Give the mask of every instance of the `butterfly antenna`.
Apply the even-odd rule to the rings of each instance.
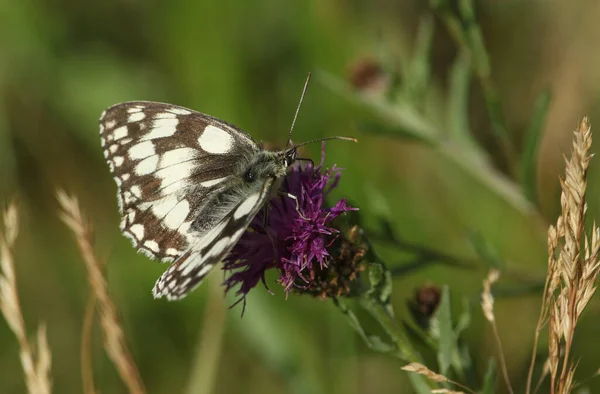
[[[340,136],[331,136],[333,137],[328,137],[316,139],[301,143],[302,144],[295,145],[294,149],[308,144],[324,141],[331,140],[345,140],[349,141],[358,142],[356,138]]]
[[[299,103],[296,110],[291,127],[289,133],[286,148],[287,149],[291,141],[291,137],[296,121],[301,106],[310,80],[311,78],[311,73],[309,72],[303,88]]]

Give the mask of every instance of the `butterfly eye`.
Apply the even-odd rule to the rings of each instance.
[[[245,181],[250,183],[254,181],[256,177],[256,176],[255,172],[251,169],[248,169],[244,174],[244,179]]]

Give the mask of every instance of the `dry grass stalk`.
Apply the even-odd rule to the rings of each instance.
[[[592,141],[591,129],[588,120],[584,117],[574,134],[574,139],[570,159],[566,160],[565,178],[561,180],[561,215],[558,219],[556,226],[550,226],[548,234],[548,268],[541,310],[535,337],[526,393],[529,393],[536,349],[540,331],[549,323],[549,356],[551,387],[551,393],[570,393],[573,386],[573,377],[576,366],[572,363],[570,355],[576,326],[583,311],[596,290],[595,282],[600,268],[599,256],[600,248],[600,231],[594,222],[589,236],[585,231],[587,171],[592,156],[590,152]]]
[[[422,364],[415,362],[413,362],[401,368],[401,369],[409,372],[413,372],[427,377],[430,380],[437,382],[449,382],[450,380],[444,376],[436,373],[432,371]]]
[[[488,277],[483,282],[482,303],[482,308],[485,318],[490,322],[498,350],[502,372],[508,392],[512,394],[513,392],[509,377],[501,340],[499,334],[495,320],[494,309],[493,310],[494,300],[491,290],[492,286],[499,278],[499,270],[492,270],[488,273]]]
[[[485,318],[490,322],[494,322],[495,320],[494,312],[493,308],[494,304],[494,299],[491,293],[491,288],[494,283],[499,279],[499,270],[492,270],[488,273],[488,277],[484,280],[483,284],[484,290],[482,294],[482,308]]]
[[[436,373],[432,371],[424,365],[416,362],[411,362],[413,363],[408,364],[401,368],[404,371],[416,373],[422,375],[426,377],[430,380],[434,382],[441,383],[449,383],[460,387],[466,390],[471,393],[475,393],[470,389],[462,385],[459,383],[447,378],[443,375]],[[453,391],[449,389],[444,388],[440,389],[436,389],[431,391],[433,393],[444,393],[453,394],[464,393],[460,391]]]
[[[51,353],[48,345],[45,325],[41,324],[37,331],[37,347],[29,341],[27,337],[25,324],[21,310],[17,289],[13,250],[18,231],[18,218],[16,205],[12,203],[4,213],[4,220],[0,242],[1,259],[0,264],[0,309],[11,329],[17,338],[20,348],[20,358],[24,372],[26,385],[29,393],[34,394],[51,394],[51,389],[50,371],[51,367]]]
[[[539,377],[534,390],[534,393],[538,391],[543,381],[550,373],[551,366],[550,364],[550,360],[551,359],[547,358],[543,366],[542,372]]]
[[[91,226],[83,216],[76,198],[69,196],[62,191],[57,191],[57,198],[61,207],[60,218],[73,232],[85,263],[88,273],[88,281],[96,298],[99,312],[100,321],[104,337],[104,346],[109,357],[116,367],[121,378],[128,388],[130,393],[139,394],[145,393],[145,389],[136,365],[126,343],[123,331],[117,313],[116,308],[110,297],[101,264],[94,252],[93,247]]]
[[[97,394],[94,383],[92,361],[92,334],[95,314],[96,298],[92,291],[87,304],[82,328],[81,349],[81,372],[83,391],[86,394]]]

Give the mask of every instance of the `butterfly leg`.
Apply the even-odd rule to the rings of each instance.
[[[270,241],[272,246],[275,260],[279,259],[278,258],[278,251],[276,247],[275,241],[273,237],[269,231],[268,222],[268,218],[270,206],[270,204],[266,204],[263,208],[263,224],[265,231],[265,232],[269,238]]]
[[[270,203],[269,205],[268,203],[264,205],[263,210],[263,225],[266,230],[268,226],[269,213]]]

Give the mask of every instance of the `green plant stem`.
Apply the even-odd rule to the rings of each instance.
[[[360,299],[360,305],[371,314],[371,315],[379,324],[389,337],[394,345],[395,349],[393,355],[399,359],[406,362],[422,362],[422,357],[412,346],[408,337],[401,327],[398,325],[393,316],[393,312],[390,310],[389,306],[385,306],[375,302],[367,296],[362,296]]]
[[[390,304],[386,305],[376,302],[370,297],[363,295],[360,299],[360,304],[364,309],[368,311],[386,333],[392,342],[395,349],[389,353],[393,356],[406,363],[415,362],[423,363],[423,357],[415,350],[403,328],[395,321]],[[419,394],[429,393],[431,390],[439,388],[435,382],[425,378],[424,376],[415,374],[409,374],[409,378],[414,390]]]
[[[447,0],[430,0],[430,4],[437,12],[447,29],[449,33],[461,50],[467,51],[471,56],[474,72],[478,79],[481,86],[493,133],[499,142],[507,170],[514,180],[517,175],[517,156],[513,145],[510,139],[502,111],[498,90],[491,76],[491,66],[488,53],[485,47],[483,36],[480,29],[475,20],[472,0],[461,0],[458,8],[462,20],[454,13]]]

